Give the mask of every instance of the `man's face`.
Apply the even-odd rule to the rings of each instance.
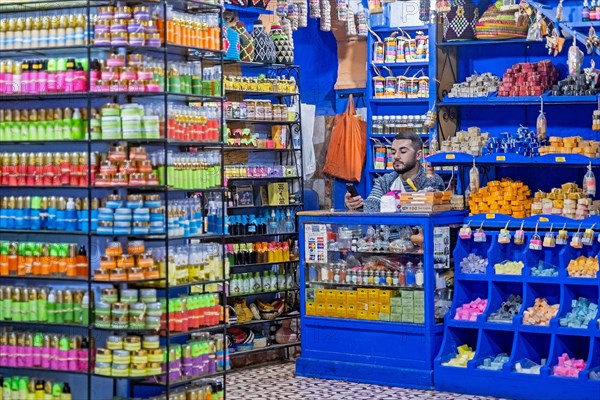
[[[422,157],[422,150],[415,151],[411,144],[411,141],[407,139],[400,139],[398,140],[394,140],[392,144],[392,151],[394,162],[393,166],[395,171],[400,174],[404,174],[416,167]]]

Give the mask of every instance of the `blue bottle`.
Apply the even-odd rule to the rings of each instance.
[[[66,229],[66,200],[62,197],[61,197],[57,199],[56,210],[56,220],[55,229],[61,231],[67,230]]]
[[[19,196],[16,200],[16,206],[13,211],[14,223],[13,229],[26,229],[25,225],[24,224],[24,212],[25,214],[24,198]]]
[[[48,201],[47,224],[47,229],[52,230],[56,230],[57,228],[57,201],[56,197],[51,197]]]
[[[405,277],[406,275],[406,286],[407,286],[411,287],[416,285],[416,280],[415,269],[412,263],[408,261],[406,268]]]
[[[23,207],[23,225],[24,229],[31,229],[31,198],[32,197],[28,196],[24,198]]]
[[[87,231],[87,229],[83,229],[85,225],[89,225],[91,232],[96,232],[98,226],[99,202],[97,198],[93,198],[91,204],[91,211],[88,216],[87,209],[86,214],[82,220],[82,231]],[[91,217],[91,221],[87,220]]]
[[[38,196],[33,196],[30,201],[30,207],[29,226],[31,230],[41,230],[41,215],[42,198]]]
[[[0,202],[0,229],[6,229],[7,227],[7,218],[8,220],[7,211],[7,205],[8,199],[5,197],[3,197]]]
[[[42,197],[40,207],[39,213],[40,217],[40,229],[43,230],[47,230],[48,228],[48,198],[46,197]]]
[[[66,205],[65,214],[65,230],[71,232],[76,231],[77,223],[77,213],[75,203],[73,198],[68,198]]]

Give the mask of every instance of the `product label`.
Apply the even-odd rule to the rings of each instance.
[[[506,160],[505,156],[496,156],[496,161],[504,161]]]
[[[455,159],[455,154],[446,154],[445,158],[448,159]]]

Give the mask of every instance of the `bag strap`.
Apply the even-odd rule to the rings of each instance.
[[[347,115],[354,116],[355,116],[356,112],[352,93],[348,96],[348,100],[347,107],[345,112]]]

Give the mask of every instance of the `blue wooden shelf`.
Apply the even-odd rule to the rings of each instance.
[[[261,15],[272,15],[273,11],[262,8],[254,7],[244,7],[231,4],[225,4],[225,9],[230,11],[234,11],[248,14]]]
[[[532,167],[545,167],[550,166],[573,167],[584,167],[590,164],[593,166],[600,166],[600,159],[596,158],[591,158],[577,154],[550,154],[531,158],[511,153],[490,154],[474,157],[465,153],[451,153],[439,152],[426,158],[426,161],[430,163],[434,166],[465,166],[472,165],[474,159],[476,164],[482,166],[497,166],[526,165]]]
[[[441,106],[490,106],[497,105],[512,106],[533,105],[540,106],[540,96],[533,96],[517,97],[492,95],[488,97],[462,98],[452,98],[446,97],[438,103]],[[595,105],[598,101],[598,95],[578,96],[553,96],[546,92],[542,97],[545,105],[585,104]]]

